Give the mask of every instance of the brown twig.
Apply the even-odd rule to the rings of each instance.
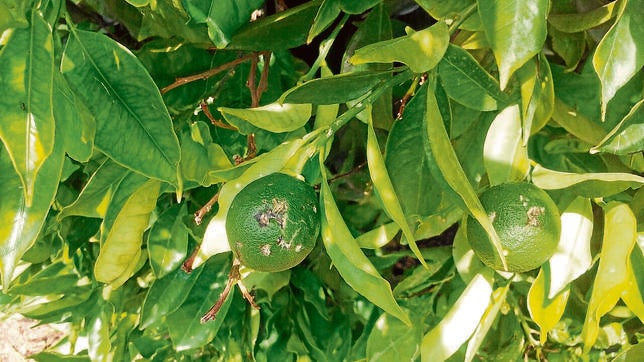
[[[211,210],[214,205],[218,200],[219,195],[218,191],[206,204],[194,213],[194,220],[197,225],[199,225],[203,222],[203,217]]]
[[[175,82],[161,89],[161,93],[164,94],[173,89],[191,82],[199,80],[203,80],[213,76],[221,72],[236,66],[239,64],[256,57],[256,54],[252,53],[254,54],[249,54],[204,72],[184,77],[176,78]]]
[[[236,130],[236,128],[221,121],[215,119],[212,115],[208,107],[208,104],[204,101],[200,102],[200,107],[204,114],[210,121],[214,126],[226,129],[232,130]]]
[[[218,312],[230,294],[232,287],[236,284],[239,286],[243,296],[255,309],[261,309],[255,302],[253,298],[243,284],[241,284],[241,276],[239,272],[240,264],[239,260],[235,257],[230,271],[226,285],[215,304],[211,308],[208,312],[204,314],[200,320],[202,324],[215,319]]]

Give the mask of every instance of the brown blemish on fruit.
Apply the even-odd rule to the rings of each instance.
[[[527,216],[528,222],[527,220],[527,225],[535,227],[538,227],[540,223],[539,222],[539,216],[543,215],[545,212],[545,208],[543,207],[533,206],[528,209],[528,210],[526,214]]]
[[[277,245],[284,249],[290,249],[293,243],[285,241],[283,236],[279,235],[277,239]]]
[[[265,244],[260,247],[260,252],[261,250],[262,255],[266,256],[270,256],[271,254],[271,245],[269,244]]]
[[[262,212],[255,215],[255,219],[256,219],[260,227],[267,227],[270,221],[269,215],[265,212]]]
[[[268,226],[271,220],[275,221],[281,229],[284,229],[285,227],[287,217],[288,205],[286,200],[271,199],[271,205],[269,206],[265,199],[263,203],[267,209],[255,215],[256,220],[260,226],[260,227],[264,227]]]

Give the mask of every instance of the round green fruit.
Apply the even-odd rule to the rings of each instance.
[[[514,272],[525,272],[539,267],[553,255],[557,248],[561,232],[560,215],[556,205],[547,193],[532,184],[524,182],[512,182],[494,186],[484,191],[480,196],[481,202],[498,235],[508,267],[505,271]],[[469,215],[467,222],[467,235],[469,243],[477,256],[488,266],[497,270],[504,270],[501,260],[488,235],[481,225]]]
[[[250,183],[237,194],[228,211],[226,222],[226,230],[231,249],[243,265],[256,270],[271,272],[286,270],[302,262],[315,246],[320,228],[320,220],[317,194],[310,185],[298,179],[282,173],[273,173]]]

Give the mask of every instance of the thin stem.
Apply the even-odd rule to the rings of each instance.
[[[310,80],[314,78],[321,65],[325,60],[336,38],[340,31],[348,20],[350,15],[345,14],[328,38],[321,42],[319,55],[309,70],[300,80],[300,82],[304,82]]]
[[[214,126],[226,129],[232,130],[236,130],[236,128],[232,126],[215,119],[212,115],[210,111],[206,102],[202,101],[200,104],[200,107],[204,114],[211,122]]]
[[[218,200],[219,195],[218,191],[206,204],[197,211],[194,214],[194,220],[197,225],[199,225],[203,222],[203,217],[211,210],[214,205]]]
[[[457,31],[461,24],[463,24],[472,14],[476,12],[477,8],[477,3],[473,4],[467,8],[453,19],[453,23],[449,26],[449,31],[450,35],[452,35]]]

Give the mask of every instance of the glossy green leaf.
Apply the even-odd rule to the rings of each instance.
[[[340,14],[341,10],[339,6],[339,0],[324,0],[320,6],[311,26],[307,38],[307,43],[311,43],[314,38],[328,28],[338,16]]]
[[[317,0],[311,1],[275,14],[261,18],[248,24],[240,29],[232,38],[229,44],[226,49],[258,51],[263,50],[277,51],[296,47],[306,43],[309,30],[317,14],[321,2]]]
[[[501,90],[506,88],[513,73],[542,49],[547,36],[547,17],[549,9],[549,0],[530,1],[516,0],[477,0],[480,18],[488,20],[482,22],[489,43],[494,53],[499,71]]]
[[[62,143],[56,143],[52,154],[46,159],[36,177],[34,187],[34,197],[31,205],[27,205],[21,181],[13,166],[8,153],[0,147],[0,183],[2,187],[0,191],[0,219],[6,221],[0,228],[0,270],[2,274],[3,291],[7,289],[10,282],[13,278],[14,270],[22,256],[36,241],[40,233],[55,197],[60,179],[63,165],[64,155],[62,148]]]
[[[605,137],[606,132],[602,127],[579,112],[574,108],[557,98],[555,100],[552,118],[553,119],[568,132],[589,144],[594,145],[599,143]]]
[[[628,281],[626,287],[622,293],[621,298],[630,311],[638,317],[640,321],[644,321],[644,301],[643,297],[644,285],[644,254],[641,247],[634,247],[633,251],[630,258],[631,262],[628,272]]]
[[[506,108],[497,115],[488,130],[483,149],[484,164],[486,169],[490,185],[496,185],[507,182],[524,180],[530,168],[527,148],[525,144],[523,130],[521,124],[521,112],[518,105],[513,105]]]
[[[488,233],[504,265],[505,265],[505,258],[503,257],[502,248],[495,230],[473,187],[470,183],[455,153],[449,137],[446,132],[442,119],[437,100],[433,92],[427,91],[426,131],[431,155],[435,163],[436,171],[435,177],[441,177],[447,185],[458,197],[458,201],[483,227]]]
[[[630,0],[620,2],[619,14],[616,21],[598,45],[592,60],[593,66],[598,75],[601,82],[601,99],[602,121],[606,116],[607,104],[615,95],[619,89],[627,83],[644,65],[644,24],[641,17],[644,1],[640,0]]]
[[[162,213],[151,228],[147,240],[147,248],[151,267],[156,277],[160,279],[181,265],[187,254],[188,240],[188,230],[183,222],[183,218],[187,213],[186,203],[179,205],[175,205]]]
[[[413,325],[408,315],[398,304],[394,298],[389,282],[383,278],[362,251],[348,229],[338,209],[326,180],[321,185],[321,204],[323,217],[321,227],[321,236],[326,250],[334,266],[347,284],[374,304],[409,326]]]
[[[435,67],[439,62],[443,56],[449,43],[449,34],[447,26],[444,22],[439,22],[432,26],[414,33],[389,40],[385,40],[380,42],[368,45],[357,50],[349,60],[352,64],[375,63],[391,63],[397,61],[406,64],[415,73],[423,73]]]
[[[55,72],[54,83],[55,88],[54,99],[55,104],[54,111],[54,115],[58,126],[62,129],[58,134],[60,138],[58,142],[64,142],[65,151],[70,157],[79,162],[88,162],[94,150],[94,141],[96,129],[95,119],[91,113],[77,95],[73,93],[66,81],[59,72]]]
[[[17,0],[7,0],[0,3],[0,33],[4,32],[4,30],[11,28],[25,28],[29,26],[29,21],[26,15],[27,11],[32,5],[31,1]]]
[[[240,176],[228,182],[220,189],[218,201],[219,208],[217,213],[210,221],[208,225],[198,252],[193,260],[192,267],[196,268],[213,255],[230,251],[225,225],[227,213],[231,203],[238,192],[251,182],[261,177],[281,170],[286,164],[290,158],[297,154],[303,143],[301,138],[297,140],[286,142],[267,153],[255,158],[255,162]]]
[[[494,323],[497,319],[498,314],[501,308],[506,302],[506,297],[511,284],[509,283],[503,287],[499,287],[494,290],[491,297],[491,301],[484,313],[479,324],[468,342],[464,361],[471,362],[476,356],[476,354]]]
[[[111,333],[111,325],[110,321],[112,317],[112,306],[100,298],[98,304],[94,306],[93,311],[87,319],[86,322],[88,325],[88,354],[92,360],[106,360],[110,359],[110,352],[112,348],[110,339]]]
[[[140,328],[144,329],[157,324],[165,320],[166,316],[176,311],[188,297],[197,280],[205,268],[198,268],[189,273],[180,269],[176,269],[164,278],[155,280],[149,289],[142,307],[141,313]]]
[[[530,315],[532,319],[540,328],[540,343],[545,344],[547,340],[548,334],[556,325],[560,320],[564,312],[570,293],[570,288],[563,289],[553,297],[548,297],[548,290],[553,291],[548,286],[548,279],[551,279],[555,274],[547,267],[539,269],[539,273],[531,286],[527,296],[527,304]]]
[[[434,247],[423,251],[426,261],[428,267],[420,266],[416,267],[412,272],[396,285],[393,291],[395,297],[404,298],[410,298],[426,291],[443,281],[445,277],[441,271],[445,270],[445,265],[451,265],[451,261],[452,253],[449,247]]]
[[[184,129],[180,134],[181,142],[181,160],[180,165],[183,178],[187,180],[194,181],[203,186],[209,186],[215,183],[226,181],[225,177],[220,177],[224,171],[229,171],[234,167],[228,156],[220,144],[214,143],[207,124],[201,121],[190,124],[188,129]]]
[[[66,45],[61,66],[63,73],[73,90],[84,102],[96,119],[96,133],[95,144],[97,148],[120,164],[144,175],[171,183],[179,188],[178,167],[180,152],[178,140],[172,128],[172,122],[158,90],[148,73],[136,57],[124,47],[102,34],[78,30],[74,30]]]
[[[366,355],[368,361],[381,361],[385,362],[394,361],[412,361],[416,359],[418,354],[418,347],[422,338],[422,323],[414,324],[411,328],[407,325],[389,314],[383,313],[378,319],[367,340]]]
[[[0,51],[0,89],[4,90],[0,103],[0,113],[2,117],[0,124],[0,137],[20,178],[27,206],[31,205],[34,196],[36,178],[45,161],[54,149],[55,124],[53,111],[54,77],[54,45],[51,28],[37,11],[32,11],[29,28],[16,29],[7,33],[8,37]]]
[[[319,104],[334,104],[345,103],[363,96],[370,92],[371,90],[391,77],[392,71],[373,72],[369,71],[363,72],[347,73],[338,75],[315,79],[295,87],[284,93],[280,99],[280,102],[287,103],[295,103],[300,104],[304,103]]]
[[[426,266],[425,261],[418,247],[413,233],[408,223],[405,215],[386,168],[384,158],[380,150],[373,125],[373,121],[370,116],[368,124],[367,137],[367,148],[366,150],[368,167],[373,186],[382,202],[384,209],[391,218],[395,222],[399,225],[411,249],[422,264]]]
[[[591,149],[591,153],[596,152],[607,152],[619,155],[624,155],[637,152],[644,150],[644,100],[640,100],[620,122],[605,137],[600,143]]]
[[[592,266],[591,243],[591,238],[593,230],[593,214],[590,200],[577,196],[561,215],[561,234],[558,246],[553,256],[549,259],[548,264],[550,273],[549,278],[550,283],[548,287],[548,293],[546,297],[552,299],[569,285],[572,281],[576,279],[586,272]]]
[[[391,241],[396,235],[400,231],[400,227],[394,222],[381,225],[369,231],[358,236],[356,240],[361,248],[372,249],[376,249],[382,247]]]
[[[166,323],[175,351],[183,351],[204,346],[212,340],[225,320],[233,299],[234,291],[229,294],[218,313],[216,320],[206,323],[201,323],[201,318],[214,304],[225,287],[228,273],[231,265],[230,258],[226,255],[222,255],[213,258],[203,265],[203,270],[181,307],[167,316]]]
[[[431,174],[428,157],[424,152],[418,152],[424,148],[425,137],[423,121],[426,105],[423,97],[414,97],[407,103],[403,116],[394,123],[387,140],[385,162],[393,187],[404,212],[408,219],[428,216],[437,208],[440,201],[440,189],[436,184]]]
[[[107,235],[101,245],[101,250],[94,267],[95,276],[97,280],[117,287],[124,283],[131,275],[136,267],[142,252],[141,248],[143,233],[148,226],[151,214],[155,207],[160,188],[160,181],[150,180],[134,191],[123,205],[110,228],[105,231]]]
[[[548,22],[558,30],[567,33],[574,33],[586,31],[605,23],[616,16],[617,10],[615,6],[617,2],[613,1],[589,11],[577,13],[563,13],[549,14],[548,18]]]
[[[287,104],[273,103],[262,107],[242,109],[223,107],[219,107],[218,109],[227,121],[234,126],[239,128],[243,127],[243,122],[247,122],[258,128],[277,133],[297,130],[306,124],[311,116],[312,108],[311,104]]]
[[[549,34],[552,44],[552,50],[564,60],[566,67],[565,71],[572,71],[578,66],[582,59],[586,46],[586,35],[583,33],[564,33],[549,25]]]
[[[213,1],[209,2],[199,1],[184,1],[183,4],[186,11],[190,16],[192,21],[198,24],[206,23],[209,37],[217,48],[223,48],[229,43],[231,38],[239,28],[249,22],[252,13],[263,4],[263,0],[226,0],[224,1]]]
[[[578,195],[590,198],[595,197],[600,197],[613,195],[629,188],[638,189],[644,182],[644,178],[635,174],[623,173],[573,173],[556,171],[548,169],[540,165],[536,165],[531,174],[532,178],[532,182],[540,188],[547,190],[567,189],[572,192]]]
[[[548,61],[542,52],[536,59],[530,60],[517,70],[516,74],[518,79],[521,84],[521,106],[522,124],[524,139],[524,144],[527,143],[527,136],[535,133],[542,129],[551,118],[554,108],[554,87],[553,78]]]
[[[261,272],[252,270],[247,272],[242,271],[243,276],[241,282],[248,290],[256,290],[260,289],[266,292],[268,298],[272,299],[275,294],[281,289],[289,285],[292,270],[288,269],[280,272]]]
[[[438,67],[441,83],[450,98],[465,106],[476,110],[487,111],[495,110],[504,106],[508,102],[507,97],[501,90],[497,81],[487,72],[481,66],[471,54],[465,50],[455,45],[450,44],[447,49],[443,58],[440,62]]]
[[[422,361],[444,361],[455,353],[473,334],[489,306],[493,290],[493,272],[490,268],[474,276],[461,295],[438,324],[431,329],[423,338],[420,351]]]
[[[628,205],[614,201],[606,206],[604,220],[604,232],[598,268],[589,302],[582,332],[585,353],[591,349],[595,342],[599,333],[600,318],[610,311],[617,303],[621,295],[628,285],[631,262],[630,256],[637,239],[637,221]]]

